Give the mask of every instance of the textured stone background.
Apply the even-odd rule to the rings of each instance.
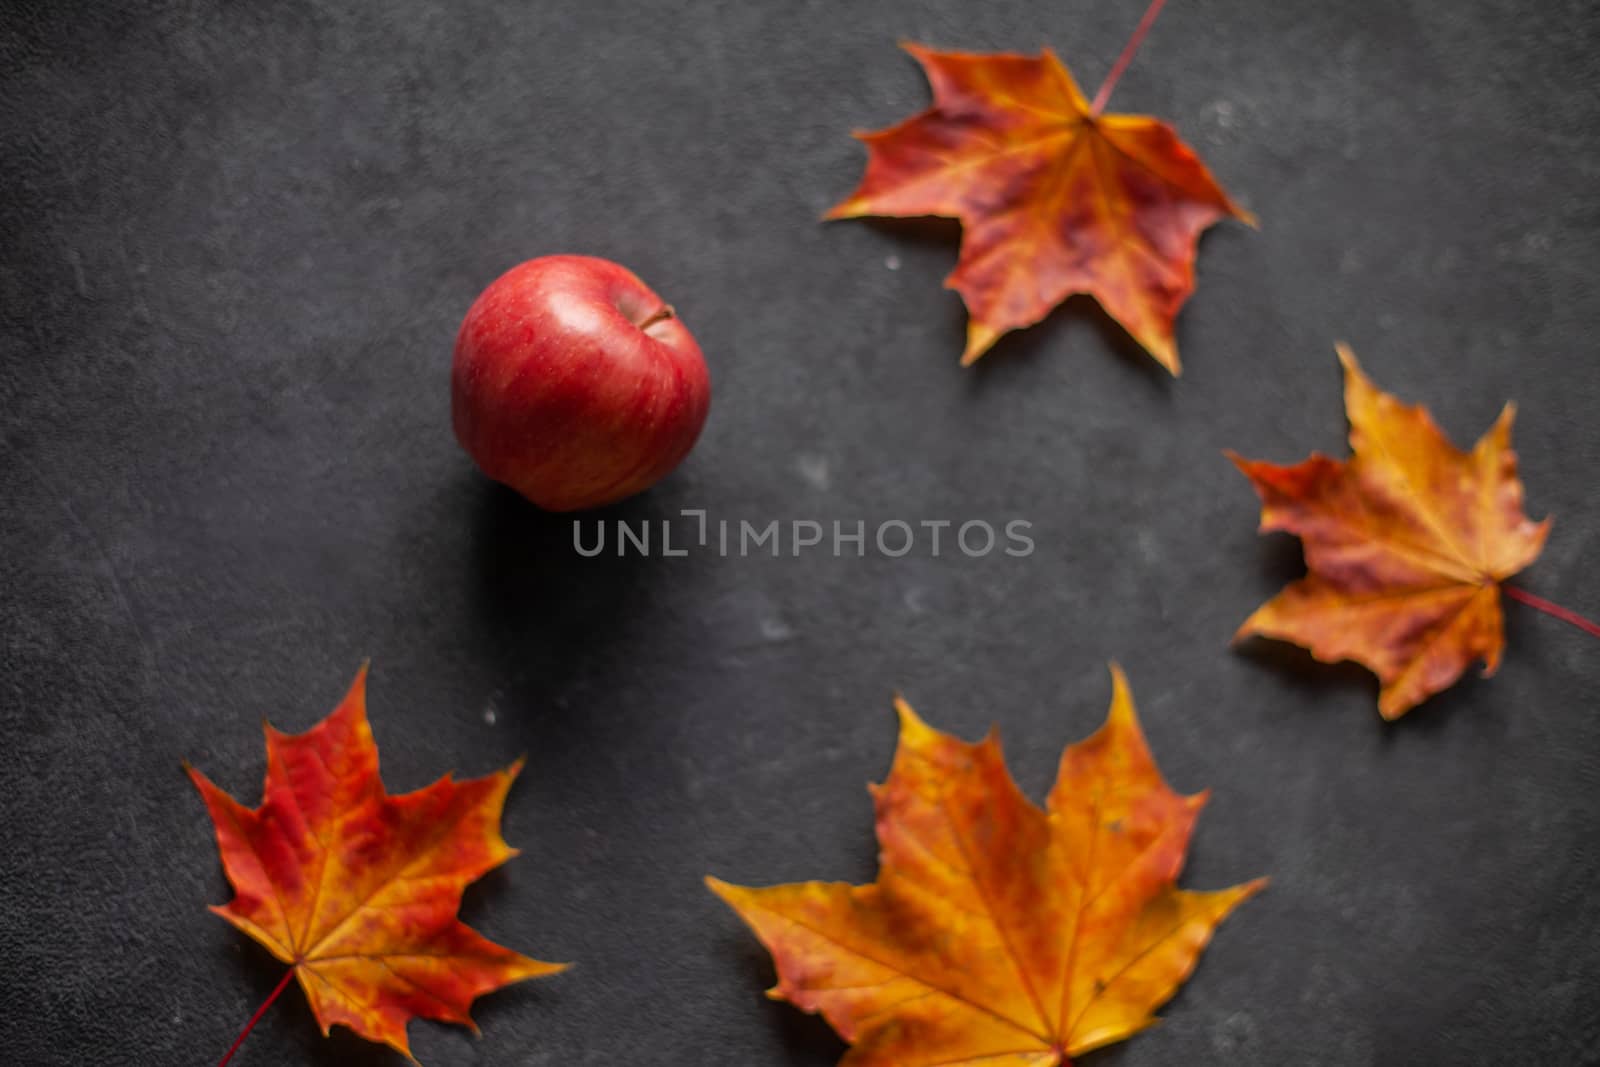
[[[1505,667],[1385,727],[1369,676],[1281,649],[1229,653],[1232,628],[1298,566],[1295,545],[1256,537],[1254,496],[1220,448],[1286,461],[1343,445],[1335,339],[1352,342],[1379,384],[1432,410],[1465,443],[1514,397],[1531,513],[1557,520],[1528,588],[1600,613],[1595,269],[1600,248],[1600,10],[1591,3],[1177,0],[1162,17],[1113,104],[1170,118],[1263,227],[1220,226],[1203,241],[1199,289],[1179,323],[1186,376],[1173,382],[1078,304],[960,371],[962,308],[939,284],[956,256],[950,230],[816,222],[855,182],[864,154],[846,134],[922,107],[927,90],[897,39],[973,49],[1055,47],[1092,90],[1141,14],[1138,2],[696,3],[9,2],[0,21],[0,1060],[30,1065],[213,1063],[281,971],[203,906],[227,898],[203,809],[178,769],[185,756],[252,800],[264,769],[258,719],[300,730],[330,709],[365,656],[387,780],[396,790],[529,757],[505,820],[524,855],[468,895],[465,916],[495,938],[578,969],[483,1001],[484,1036],[418,1023],[412,1039],[426,1064],[833,1065],[843,1049],[822,1023],[761,999],[771,965],[700,880],[871,879],[875,853],[866,783],[889,766],[896,687],[937,724],[972,736],[998,721],[1024,788],[1042,796],[1060,747],[1099,723],[1112,656],[1128,667],[1157,756],[1177,788],[1214,790],[1186,878],[1204,888],[1269,872],[1273,887],[1229,922],[1161,1027],[1083,1066],[1600,1064],[1600,649],[1575,630],[1512,605]],[[453,332],[475,292],[515,261],[557,250],[625,261],[676,304],[708,352],[717,390],[705,438],[681,473],[612,516],[661,519],[693,506],[733,519],[1030,518],[1039,548],[1032,558],[576,559],[568,528],[480,479],[449,436],[446,374]],[[295,993],[269,1015],[238,1063],[398,1064],[345,1034],[324,1041]]]

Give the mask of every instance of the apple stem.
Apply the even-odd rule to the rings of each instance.
[[[1150,5],[1109,73],[1097,92],[1090,107],[1091,115],[1098,116],[1106,105],[1116,84],[1131,62],[1163,7],[1166,0],[1151,0]]]
[[[258,1008],[220,1061],[217,1067],[225,1067],[233,1058],[235,1054],[263,1016],[287,988],[295,973],[292,967],[286,973],[268,997]]]
[[[662,306],[638,325],[639,330],[645,330],[657,323],[675,317],[675,312],[672,306],[664,303]]]
[[[1594,637],[1600,640],[1600,624],[1574,612],[1516,586],[1506,584],[1501,587],[1508,597],[1576,627]]]

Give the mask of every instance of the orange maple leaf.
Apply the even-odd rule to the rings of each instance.
[[[940,216],[960,219],[964,229],[960,259],[945,285],[960,292],[970,314],[963,365],[979,359],[1006,331],[1035,324],[1071,294],[1091,294],[1151,355],[1176,376],[1180,368],[1173,321],[1194,286],[1194,257],[1199,233],[1226,215],[1254,225],[1254,217],[1229,199],[1196,155],[1167,124],[1148,116],[1102,114],[1086,100],[1063,63],[1047,48],[1038,56],[945,52],[904,44],[926,73],[934,96],[933,107],[886,130],[857,134],[870,153],[859,189],[828,213],[827,218]]]
[[[243,806],[192,767],[186,767],[212,817],[226,874],[237,895],[228,905],[211,909],[291,966],[325,1034],[337,1023],[410,1056],[405,1025],[416,1015],[476,1028],[468,1012],[475,997],[516,981],[557,972],[565,966],[529,959],[484,938],[456,918],[465,886],[518,853],[505,844],[499,829],[503,803],[521,764],[481,778],[455,782],[449,775],[416,792],[390,797],[379,780],[378,756],[366,715],[364,666],[343,701],[324,721],[301,735],[285,735],[266,725],[267,769],[263,803],[253,810]]]
[[[1124,1039],[1154,1022],[1154,1014],[1191,972],[1218,923],[1265,880],[1214,892],[1182,891],[1175,886],[1205,794],[1183,797],[1168,788],[1147,749],[1125,679],[1113,665],[1114,692],[1107,721],[1097,734],[1065,750],[1046,812],[1025,799],[1008,773],[996,736],[971,745],[928,727],[900,700],[901,742],[888,781],[873,789],[881,850],[879,879],[868,886],[815,882],[751,889],[708,879],[709,886],[743,918],[774,957],[780,982],[768,995],[822,1015],[852,1047],[840,1067],[1053,1067],[1078,1054]]]
[[[1317,453],[1298,465],[1280,466],[1227,454],[1251,480],[1262,500],[1261,531],[1289,531],[1301,537],[1309,576],[1291,584],[1244,622],[1234,640],[1257,634],[1303,645],[1321,662],[1353,660],[1369,668],[1380,679],[1379,713],[1392,720],[1455,682],[1474,660],[1482,659],[1487,676],[1498,668],[1504,645],[1499,583],[1530,565],[1542,551],[1550,521],[1532,522],[1523,512],[1523,491],[1510,441],[1515,406],[1508,403],[1492,428],[1466,453],[1455,448],[1421,406],[1408,406],[1373,386],[1348,348],[1340,345],[1352,456],[1344,462]]]

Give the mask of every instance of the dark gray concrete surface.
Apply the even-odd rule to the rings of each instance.
[[[1570,627],[1511,605],[1505,666],[1386,726],[1361,669],[1319,667],[1292,649],[1229,652],[1232,628],[1299,565],[1293,542],[1257,538],[1255,497],[1220,449],[1287,461],[1344,445],[1334,341],[1349,340],[1380,385],[1430,407],[1462,443],[1513,397],[1530,513],[1557,519],[1527,588],[1598,613],[1600,244],[1600,11],[1591,2],[1172,2],[1112,104],[1170,118],[1263,227],[1212,230],[1178,334],[1187,373],[1173,382],[1077,303],[960,371],[962,308],[939,284],[956,257],[953,230],[815,221],[856,182],[864,155],[847,131],[894,121],[926,103],[926,86],[896,40],[975,49],[1055,47],[1092,91],[1142,11],[1138,2],[787,4],[28,2],[0,15],[0,1062],[25,1065],[213,1064],[281,969],[204,907],[228,898],[204,810],[178,768],[186,757],[253,803],[264,767],[258,719],[301,730],[330,709],[365,656],[386,778],[396,790],[529,757],[505,818],[521,856],[468,894],[464,916],[494,938],[578,969],[482,1001],[483,1038],[421,1022],[411,1032],[424,1064],[827,1066],[844,1050],[823,1024],[761,997],[771,964],[700,876],[755,883],[874,876],[868,782],[889,767],[897,687],[934,723],[972,737],[998,722],[1023,787],[1042,797],[1060,748],[1100,722],[1113,656],[1128,668],[1156,756],[1179,789],[1214,789],[1185,880],[1202,888],[1269,873],[1273,886],[1228,923],[1160,1027],[1083,1065],[1556,1065],[1600,1063],[1600,647]],[[609,516],[659,519],[696,506],[730,520],[1029,519],[1038,547],[1031,557],[577,559],[567,520],[543,516],[477,476],[448,431],[448,361],[454,330],[476,291],[517,260],[562,250],[626,262],[676,305],[707,351],[717,390],[703,441],[677,476]],[[398,1064],[344,1033],[325,1041],[293,992],[250,1039],[238,1064]]]

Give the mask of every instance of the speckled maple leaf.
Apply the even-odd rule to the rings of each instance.
[[[1484,662],[1486,676],[1498,669],[1504,647],[1501,584],[1537,559],[1549,531],[1549,519],[1535,524],[1523,512],[1523,489],[1510,445],[1514,406],[1508,403],[1492,428],[1466,453],[1453,446],[1423,407],[1406,405],[1372,385],[1347,347],[1340,346],[1352,456],[1342,461],[1318,454],[1288,467],[1227,454],[1250,479],[1262,501],[1260,530],[1293,532],[1302,540],[1308,573],[1253,613],[1240,627],[1235,640],[1257,635],[1293,642],[1327,663],[1353,659],[1379,676],[1379,713],[1391,720],[1454,683],[1476,659]],[[1572,614],[1518,590],[1520,597],[1563,618]]]
[[[1165,123],[1147,116],[1100,113],[1111,86],[1153,16],[1157,3],[1093,104],[1087,100],[1060,59],[1049,48],[1034,56],[934,51],[911,43],[904,46],[925,70],[934,96],[933,107],[888,129],[856,135],[869,147],[867,170],[857,190],[828,213],[827,218],[940,216],[959,219],[963,227],[960,261],[945,284],[960,293],[970,313],[963,365],[979,359],[1005,332],[1036,323],[1072,294],[1090,294],[1141,346],[1174,375],[1181,369],[1174,333],[1176,316],[1193,289],[1196,246],[1200,233],[1224,216],[1254,224],[1253,216],[1229,199],[1191,148]]]

